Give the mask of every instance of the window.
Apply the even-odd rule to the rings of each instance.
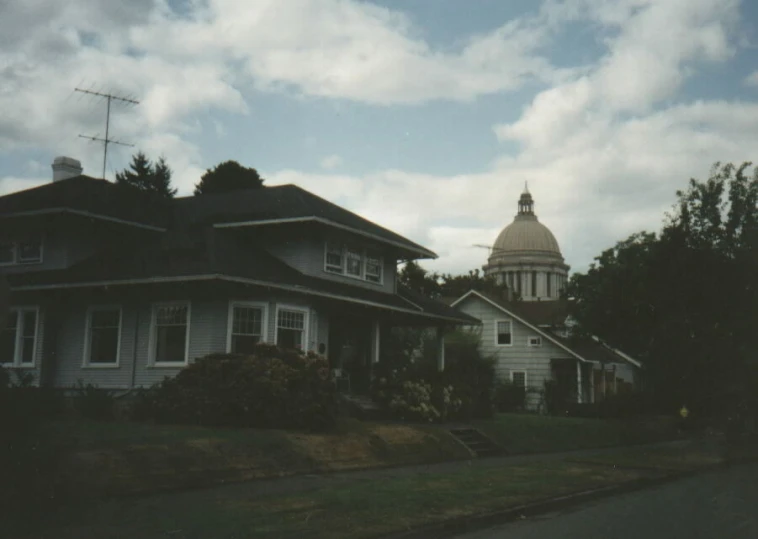
[[[0,336],[0,363],[10,366],[16,366],[29,367],[33,366],[36,352],[38,317],[38,309],[34,307],[11,310],[8,316],[6,325]]]
[[[340,273],[344,273],[344,265],[343,246],[327,243],[326,249],[325,266],[325,270],[331,272]]]
[[[373,253],[367,251],[366,256],[365,273],[366,271],[365,279],[370,282],[381,283],[382,279],[382,262],[381,258]]]
[[[546,294],[548,297],[552,297],[552,282],[553,276],[550,272],[546,274],[547,279],[546,283],[547,289]]]
[[[325,260],[324,271],[348,276],[364,280],[368,282],[379,284],[383,283],[383,258],[377,253],[370,250],[331,243],[326,243],[325,250]]]
[[[536,337],[532,336],[533,337],[528,337],[527,344],[528,346],[533,347],[539,347],[542,345],[542,341],[541,337],[537,336]]]
[[[119,360],[121,325],[122,311],[117,307],[100,307],[89,310],[87,317],[84,366],[118,366]]]
[[[518,387],[527,388],[527,371],[511,371],[511,380],[512,384]]]
[[[512,343],[512,335],[511,320],[495,320],[496,330],[496,344],[503,346],[510,346]]]
[[[534,271],[532,272],[532,276],[531,285],[532,291],[531,295],[534,297],[538,296],[537,295],[537,273],[538,272]]]
[[[266,326],[266,310],[264,304],[238,303],[232,303],[230,313],[228,344],[227,348],[229,352],[243,354],[252,353],[256,344],[264,340],[264,330]]]
[[[276,341],[277,345],[283,348],[304,350],[306,342],[306,323],[307,315],[306,311],[287,308],[281,308],[277,310],[277,322]]]
[[[40,239],[30,239],[17,243],[17,254],[19,263],[31,263],[40,262],[42,259],[42,243]]]
[[[346,251],[347,269],[346,273],[349,275],[359,277],[363,277],[363,261],[362,252],[359,250],[347,248]]]
[[[12,242],[4,241],[0,241],[0,264],[13,264],[15,261],[15,246]]]
[[[18,264],[37,263],[42,261],[42,242],[40,238],[30,239],[19,242],[15,242],[7,240],[0,241],[0,264]]]
[[[154,305],[153,324],[152,362],[155,365],[169,365],[186,364],[188,351],[189,323],[189,304],[185,303],[180,304],[175,304]]]

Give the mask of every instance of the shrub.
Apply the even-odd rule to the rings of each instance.
[[[567,408],[571,403],[572,390],[567,384],[560,384],[554,380],[545,380],[543,393],[546,410],[548,414],[555,415],[565,415],[567,412]]]
[[[92,384],[84,384],[80,379],[74,389],[75,393],[74,400],[74,407],[81,416],[88,419],[101,420],[110,420],[114,419],[114,411],[115,401],[110,391],[98,387]]]
[[[512,382],[500,380],[495,384],[494,399],[494,405],[498,412],[514,412],[524,410],[526,399],[526,391],[523,387],[514,385]]]
[[[259,344],[251,355],[215,354],[199,359],[184,369],[175,378],[168,378],[140,395],[134,409],[135,418],[152,420],[163,423],[178,423],[220,426],[234,426],[276,428],[305,428],[324,429],[333,426],[336,407],[336,392],[329,374],[328,364],[325,359],[312,353],[304,354],[297,351],[281,349],[271,345]]]

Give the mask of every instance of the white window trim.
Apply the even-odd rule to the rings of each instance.
[[[527,346],[530,347],[541,347],[542,345],[542,340],[541,336],[528,336],[527,339]],[[533,339],[537,339],[537,343],[533,343],[532,341]]]
[[[528,382],[528,372],[525,370],[511,370],[510,373],[510,380],[513,385],[514,381],[514,374],[517,373],[523,373],[524,377],[524,389],[526,389],[529,387]]]
[[[87,309],[85,321],[85,337],[83,349],[83,357],[82,368],[91,369],[112,369],[119,368],[123,325],[123,308],[119,305],[94,305]],[[92,320],[92,313],[98,311],[111,311],[118,310],[119,316],[118,336],[115,363],[90,363]]]
[[[247,307],[258,308],[262,310],[261,327],[262,331],[260,343],[264,343],[268,342],[268,304],[264,302],[248,301],[241,301],[233,300],[229,302],[227,325],[227,330],[226,353],[231,353],[234,307]]]
[[[35,368],[39,343],[40,307],[31,305],[27,306],[10,307],[8,314],[15,314],[17,318],[14,352],[14,357],[12,362],[0,363],[1,366],[8,368]],[[32,363],[21,363],[21,342],[23,338],[23,317],[20,318],[21,322],[19,325],[19,313],[35,311],[34,345],[32,355]]]
[[[190,301],[173,301],[169,302],[160,302],[152,304],[148,359],[148,366],[152,368],[174,368],[186,366],[189,362],[189,349],[191,329],[191,314],[192,310]],[[157,334],[157,313],[159,308],[164,307],[171,307],[174,306],[187,306],[187,312],[186,328],[185,357],[183,361],[171,362],[157,362],[155,356],[156,356]]]
[[[495,346],[500,347],[512,347],[514,342],[514,325],[512,319],[495,319],[494,322],[494,342]],[[501,322],[505,322],[509,323],[510,327],[510,332],[511,338],[509,344],[502,344],[498,343],[498,324]]]
[[[348,278],[364,282],[373,285],[382,286],[384,282],[385,269],[384,264],[384,257],[376,250],[357,246],[354,250],[361,253],[361,275],[355,275],[347,272],[347,252],[349,248],[349,244],[326,241],[324,244],[324,253],[323,257],[324,261],[323,270],[326,273],[332,275],[339,275]],[[339,245],[342,253],[342,266],[340,272],[333,269],[328,269],[327,262],[327,256],[329,243],[333,246]],[[378,254],[379,266],[379,281],[374,281],[367,279],[366,266],[368,250]]]
[[[274,324],[275,329],[274,344],[279,345],[278,340],[278,334],[279,330],[278,323],[278,317],[280,310],[299,312],[304,313],[303,346],[302,351],[305,353],[309,351],[309,345],[310,313],[310,309],[307,307],[289,304],[277,304],[276,308]]]

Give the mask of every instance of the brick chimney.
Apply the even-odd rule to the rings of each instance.
[[[83,170],[80,161],[66,156],[57,156],[52,163],[53,177],[53,182],[55,182],[71,178],[81,175]]]

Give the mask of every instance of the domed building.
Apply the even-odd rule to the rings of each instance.
[[[485,275],[493,275],[500,284],[504,283],[525,301],[542,301],[557,300],[566,284],[568,275],[569,267],[564,261],[559,245],[551,231],[539,221],[534,212],[534,201],[526,186],[518,201],[518,212],[513,222],[502,230],[495,241],[487,263],[483,268]]]

